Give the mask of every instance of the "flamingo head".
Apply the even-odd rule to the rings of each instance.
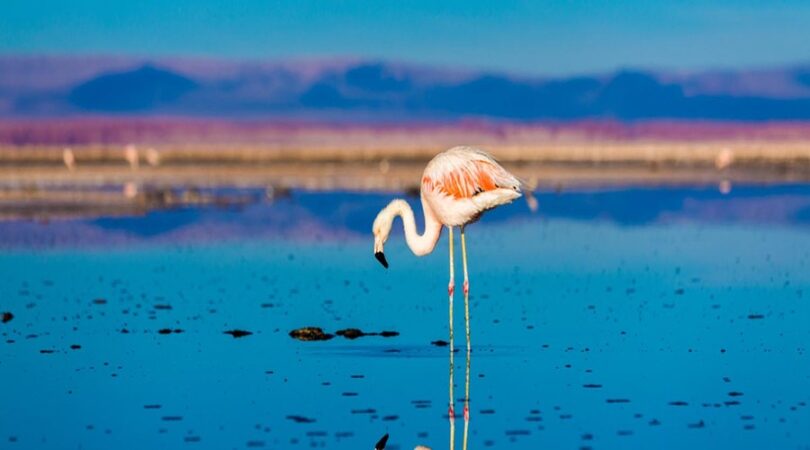
[[[381,213],[374,222],[372,230],[374,237],[374,256],[381,264],[381,265],[387,269],[389,265],[384,254],[384,245],[388,238],[391,230],[392,220],[386,217],[386,215]]]

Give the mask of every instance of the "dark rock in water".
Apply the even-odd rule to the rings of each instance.
[[[630,401],[629,399],[623,398],[611,398],[606,400],[607,403],[629,403]]]
[[[92,301],[92,303],[98,305],[102,305],[107,303],[107,300],[102,298],[97,298]]]
[[[750,314],[748,317],[748,319],[754,320],[763,319],[764,317],[764,315],[760,314]]]
[[[155,306],[154,304],[154,309],[159,310],[171,310],[173,309],[171,305],[165,304],[156,304]]]
[[[183,417],[181,416],[163,416],[161,419],[164,421],[182,421]]]
[[[75,344],[74,344],[70,346],[71,349],[76,350],[81,349],[81,345]]]
[[[432,341],[431,344],[435,346],[442,347],[448,346],[450,344],[446,341],[442,340],[435,340],[437,341]]]
[[[293,338],[303,341],[323,341],[328,340],[333,338],[334,336],[331,334],[324,333],[322,329],[318,327],[304,327],[292,331],[288,334]]]
[[[228,334],[232,336],[234,338],[239,338],[254,334],[252,332],[244,330],[235,329],[233,330],[225,331],[224,334]]]
[[[41,352],[39,353],[44,354],[50,354],[54,353],[54,350],[48,349],[43,349],[39,351]]]
[[[688,403],[684,401],[672,401],[668,403],[670,404],[668,405],[675,406],[688,406]]]
[[[292,415],[288,415],[286,418],[293,421],[297,423],[313,423],[317,420],[310,418],[309,418],[302,416]]]
[[[183,329],[173,329],[166,328],[158,330],[158,333],[161,334],[166,335],[174,333],[177,334],[183,333]]]
[[[383,450],[386,446],[389,435],[386,433],[375,445],[374,449],[377,450]]]
[[[0,316],[0,321],[2,321],[2,323],[7,323],[11,321],[14,317],[14,315],[10,312],[3,312]]]
[[[688,428],[694,428],[692,429],[700,428],[704,428],[705,426],[705,424],[703,420],[700,420],[700,421],[696,423],[688,424]]]
[[[162,405],[158,404],[146,404],[148,405],[144,405],[144,409],[160,409]]]
[[[347,328],[349,329],[344,329],[336,331],[336,335],[342,336],[346,338],[351,340],[356,339],[360,337],[367,336],[368,334],[356,328]]]
[[[601,388],[603,386],[600,384],[584,384],[583,386],[584,388],[593,389]]]
[[[735,391],[733,391],[728,393],[729,396],[734,397],[742,396],[745,395],[741,392]]]
[[[356,339],[360,337],[371,336],[393,337],[399,335],[399,332],[393,331],[371,332],[363,332],[362,330],[355,328],[348,328],[346,329],[338,330],[335,334],[352,340]]]

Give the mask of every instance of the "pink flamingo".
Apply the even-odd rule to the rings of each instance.
[[[439,240],[443,226],[448,227],[449,239],[449,334],[450,362],[449,413],[452,436],[454,414],[453,377],[453,341],[454,252],[453,227],[460,227],[463,267],[467,354],[468,360],[471,347],[470,335],[469,288],[465,235],[465,226],[479,219],[485,211],[513,201],[521,196],[521,182],[501,166],[487,152],[471,147],[454,147],[435,156],[425,168],[421,182],[421,200],[425,223],[423,234],[418,233],[413,211],[406,201],[399,199],[394,200],[378,214],[373,224],[375,258],[387,269],[388,263],[384,254],[384,246],[389,236],[396,215],[402,218],[407,245],[415,255],[422,256],[431,253]],[[467,424],[469,420],[469,382],[467,382],[464,412],[466,445]]]

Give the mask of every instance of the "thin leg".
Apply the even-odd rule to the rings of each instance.
[[[463,266],[464,280],[463,286],[465,306],[466,342],[467,346],[466,359],[465,389],[464,406],[464,421],[463,450],[467,449],[467,441],[470,413],[469,409],[470,387],[471,340],[469,303],[469,285],[466,248],[465,233],[463,225],[461,228],[461,239]]]
[[[449,306],[449,402],[448,412],[450,424],[450,450],[454,449],[455,436],[454,387],[454,345],[453,318],[454,278],[454,254],[453,231],[453,227],[449,226],[449,268],[450,278],[448,286]]]
[[[462,225],[461,230],[461,242],[462,250],[463,268],[464,282],[463,287],[465,306],[466,337],[467,349],[469,353],[471,346],[470,318],[469,305],[469,284],[467,264],[466,244],[464,227]]]

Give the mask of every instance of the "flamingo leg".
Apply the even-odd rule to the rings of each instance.
[[[471,343],[469,300],[469,286],[466,249],[465,231],[462,225],[460,232],[461,236],[462,256],[463,264],[464,282],[463,287],[465,306],[466,342],[467,346],[466,359],[465,387],[464,408],[464,422],[463,445],[463,450],[467,450],[467,443],[470,413],[469,410],[470,386]]]
[[[453,231],[453,227],[449,225],[449,282],[448,286],[449,306],[449,404],[448,413],[450,424],[450,450],[454,450],[455,438],[454,385],[454,336],[453,325],[454,311],[453,307],[454,291],[454,254]]]
[[[467,351],[470,352],[471,348],[470,316],[469,307],[469,284],[467,264],[465,233],[463,225],[461,228],[461,242],[462,252],[463,268],[464,282],[463,287],[465,306],[466,339]]]

